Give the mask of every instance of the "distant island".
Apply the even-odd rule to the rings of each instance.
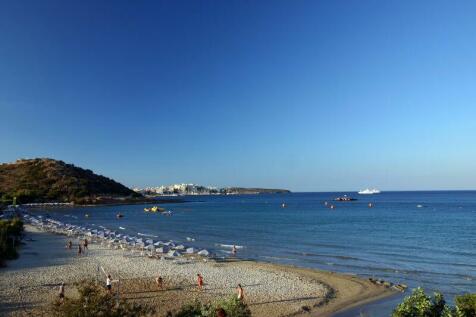
[[[48,158],[37,158],[33,159],[21,159],[11,163],[0,164],[0,201],[3,205],[15,203],[16,204],[58,202],[63,203],[88,204],[132,203],[147,200],[144,196],[109,178],[99,175],[88,169],[84,169],[61,161]]]
[[[279,194],[290,193],[290,191],[285,189],[250,188],[236,187],[227,187],[221,188],[210,186],[205,186],[194,184],[175,184],[171,185],[164,185],[156,187],[138,188],[132,189],[136,192],[148,196],[160,196],[183,195],[229,195],[252,194]]]

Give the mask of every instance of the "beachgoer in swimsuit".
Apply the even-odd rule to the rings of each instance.
[[[65,293],[64,287],[64,283],[61,283],[59,289],[59,300],[61,304],[64,302],[64,291]]]
[[[106,287],[109,293],[113,292],[112,291],[112,284],[111,275],[107,275],[106,283]]]
[[[163,285],[163,279],[159,274],[158,276],[155,280],[158,288],[161,289],[162,289]]]
[[[237,249],[235,245],[233,245],[232,250],[232,255],[236,255],[237,251]]]
[[[88,248],[88,240],[86,239],[84,239],[84,244],[83,242],[84,247],[84,250],[87,250]]]
[[[67,246],[68,249],[72,249],[72,241],[68,241]]]
[[[244,291],[241,285],[242,284],[238,284],[237,289],[237,296],[238,300],[242,300],[241,301],[244,299]]]
[[[82,253],[82,249],[81,244],[78,244],[78,255],[80,256]]]
[[[197,282],[199,290],[203,290],[202,289],[204,283],[203,282],[203,277],[199,274],[197,274]]]

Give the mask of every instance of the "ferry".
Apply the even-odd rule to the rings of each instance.
[[[373,188],[375,189],[371,189],[367,188],[368,189],[361,190],[357,193],[363,195],[379,194],[380,192],[380,190]]]

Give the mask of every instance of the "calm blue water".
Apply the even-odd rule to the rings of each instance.
[[[429,290],[441,290],[450,301],[456,294],[476,291],[476,191],[461,192],[390,192],[369,196],[347,193],[360,200],[353,202],[331,202],[333,198],[344,193],[297,193],[281,195],[215,196],[185,197],[190,202],[163,205],[174,212],[172,217],[144,213],[143,208],[151,205],[137,205],[102,207],[90,207],[48,211],[51,216],[65,222],[95,226],[101,225],[119,232],[135,235],[139,233],[155,235],[160,239],[172,239],[188,245],[206,248],[226,257],[230,249],[220,246],[236,244],[244,248],[239,250],[238,256],[260,260],[335,271],[353,273],[366,277],[376,277],[395,282],[407,284],[411,287],[422,286]],[[364,307],[367,316],[387,316],[400,298]],[[337,206],[333,211],[324,205],[325,200]],[[126,216],[120,220],[115,217],[118,211]],[[193,237],[195,242],[187,242],[186,237]],[[283,202],[287,203],[287,208],[280,208]],[[369,201],[374,204],[374,208],[368,208]],[[86,212],[91,218],[84,218]]]

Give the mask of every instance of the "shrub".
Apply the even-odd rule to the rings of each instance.
[[[476,294],[467,294],[463,295],[457,296],[455,297],[456,309],[456,316],[459,317],[476,316]]]
[[[212,304],[208,316],[212,317],[219,308],[222,308],[226,313],[226,317],[247,317],[251,316],[251,312],[248,307],[244,302],[239,300],[236,296],[231,296],[231,297],[224,299],[219,300]]]
[[[220,299],[210,304],[203,304],[196,300],[194,302],[184,305],[175,315],[175,317],[216,317],[216,312],[220,309],[224,310],[227,317],[251,317],[251,312],[248,307],[245,303],[239,300],[234,296],[232,296],[225,299]]]
[[[73,317],[101,316],[104,317],[118,317],[147,316],[154,313],[154,309],[148,306],[127,302],[124,300],[117,301],[112,294],[108,293],[105,289],[95,282],[89,281],[84,281],[76,285],[80,297],[76,299],[65,299],[64,303],[61,304],[58,300],[53,303],[52,308],[52,314],[56,316]]]
[[[404,298],[403,302],[398,305],[393,312],[392,317],[476,317],[476,294],[468,294],[455,297],[456,307],[451,307],[447,305],[442,294],[438,292],[434,293],[433,298],[427,296],[422,288],[418,288],[413,290],[412,294]]]
[[[23,230],[23,222],[18,218],[14,218],[10,220],[0,220],[0,265],[3,265],[4,260],[9,260],[17,258],[18,256],[16,248],[21,237]]]
[[[198,300],[194,300],[196,301],[183,305],[182,307],[175,315],[175,317],[192,317],[203,316],[202,311],[203,306],[202,305]]]

